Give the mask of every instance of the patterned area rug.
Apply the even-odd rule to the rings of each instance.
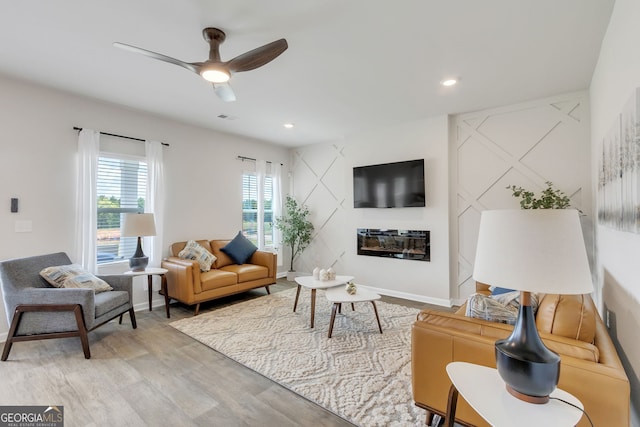
[[[318,290],[316,302],[315,329],[309,328],[310,302],[310,290],[302,289],[296,314],[292,312],[295,288],[222,308],[208,313],[172,322],[171,326],[355,424],[362,426],[421,426],[424,422],[425,413],[413,404],[411,388],[411,326],[419,310],[376,301],[384,334],[379,333],[371,303],[357,303],[354,311],[343,303],[342,314],[337,315],[331,340],[327,338],[331,308],[322,291]]]

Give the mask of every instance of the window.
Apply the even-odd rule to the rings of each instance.
[[[130,258],[135,251],[138,239],[134,237],[120,238],[120,228],[124,213],[144,213],[147,178],[147,165],[143,159],[131,156],[110,155],[101,153],[98,160],[97,185],[97,264]]]
[[[243,193],[242,204],[242,230],[244,235],[258,247],[262,249],[273,249],[274,245],[273,240],[273,179],[271,175],[266,175],[263,180],[260,180],[257,174],[253,172],[245,172],[243,175],[242,188]],[[259,180],[262,181],[261,190],[259,193]]]

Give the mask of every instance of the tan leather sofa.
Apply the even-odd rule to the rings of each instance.
[[[217,258],[210,271],[202,272],[197,261],[183,259],[176,256],[184,248],[187,242],[173,243],[170,247],[170,256],[163,260],[162,267],[169,271],[166,275],[168,292],[169,297],[188,305],[196,304],[195,315],[199,313],[200,303],[264,286],[268,294],[270,285],[276,282],[277,262],[277,257],[274,253],[257,250],[246,264],[238,265],[226,254],[220,250],[231,240],[198,240],[197,242]]]
[[[557,295],[547,294],[541,300],[536,316],[538,330],[546,346],[561,356],[560,377],[558,387],[576,396],[582,403],[595,426],[609,426],[624,427],[629,425],[630,409],[630,389],[629,382],[611,339],[589,295]],[[444,416],[446,412],[448,393],[451,383],[446,372],[446,364],[455,361],[463,361],[495,368],[494,342],[510,335],[513,326],[466,317],[464,305],[455,313],[427,310],[421,311],[412,327],[412,385],[415,404],[426,410],[427,424],[431,423],[434,414]],[[456,412],[456,422],[464,425],[487,426],[486,422],[460,396]],[[477,291],[489,295],[488,286],[477,283]],[[588,420],[583,416],[578,426],[589,426]]]

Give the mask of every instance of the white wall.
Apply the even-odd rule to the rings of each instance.
[[[448,162],[448,116],[440,116],[395,126],[371,130],[331,143],[313,145],[293,150],[293,196],[310,208],[315,230],[312,243],[296,263],[296,270],[309,272],[316,266],[327,268],[331,266],[340,274],[354,275],[356,283],[376,288],[380,293],[443,305],[450,305],[449,282]],[[352,167],[425,158],[426,208],[353,209],[352,178]],[[357,255],[356,228],[422,229],[431,232],[431,262],[382,258]]]
[[[453,118],[451,158],[452,213],[452,276],[457,278],[453,292],[462,303],[475,289],[475,282],[472,277],[481,211],[488,209],[519,209],[519,202],[506,187],[516,185],[539,194],[546,186],[545,182],[550,181],[570,198],[572,206],[585,212],[582,218],[588,250],[592,252],[592,234],[589,121],[588,96],[586,92],[577,92],[518,104],[458,115]]]
[[[233,237],[241,227],[241,173],[247,165],[236,159],[238,155],[284,163],[286,171],[289,154],[287,149],[263,142],[229,135],[187,125],[163,118],[68,94],[0,76],[0,198],[0,260],[60,251],[73,252],[75,201],[75,157],[78,133],[71,128],[76,126],[169,143],[164,149],[166,192],[164,248],[172,242],[196,238],[218,238]],[[134,299],[137,309],[146,307],[147,295],[143,288],[143,278],[137,278]],[[15,221],[32,221],[33,231],[26,233],[14,232]],[[3,305],[0,311],[0,338],[8,331]],[[10,213],[10,200],[13,196],[19,198],[19,213]],[[128,267],[126,263],[113,267],[109,271],[126,271]],[[162,301],[156,293],[157,304]]]
[[[611,313],[611,324],[610,333],[617,345],[619,354],[625,365],[632,387],[633,421],[635,426],[640,426],[640,341],[637,336],[640,329],[640,235],[632,233],[618,231],[599,225],[596,230],[599,282],[602,292],[604,305]],[[638,55],[638,42],[640,38],[640,3],[636,0],[616,0],[613,12],[590,87],[592,133],[592,178],[596,189],[597,172],[599,155],[602,148],[602,140],[634,90],[640,86],[640,55]]]

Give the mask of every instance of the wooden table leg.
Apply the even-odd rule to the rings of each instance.
[[[332,307],[332,310],[330,323],[328,335],[328,338],[331,338],[335,320],[337,309],[340,305],[339,303],[334,303]]]
[[[452,383],[450,388],[448,396],[447,411],[445,420],[444,427],[454,427],[456,407],[457,407],[458,391]]]
[[[296,312],[296,310],[300,293],[301,287],[302,286],[298,284],[297,287],[296,295],[294,303],[293,312]]]
[[[371,302],[373,306],[374,311],[379,328],[380,333],[382,334],[382,329],[378,313],[377,308],[375,302],[376,301],[371,301]]]
[[[161,275],[161,289],[163,293],[165,302],[165,306],[167,318],[170,318],[170,311],[169,300],[170,300],[168,295],[167,282],[166,275],[162,274],[164,275]]]
[[[152,311],[152,283],[153,285],[152,275],[150,274],[147,275],[148,285],[148,297],[149,311]]]
[[[311,317],[310,324],[310,328],[314,328],[315,305],[316,299],[316,289],[312,289],[311,292],[311,314],[310,319]]]

